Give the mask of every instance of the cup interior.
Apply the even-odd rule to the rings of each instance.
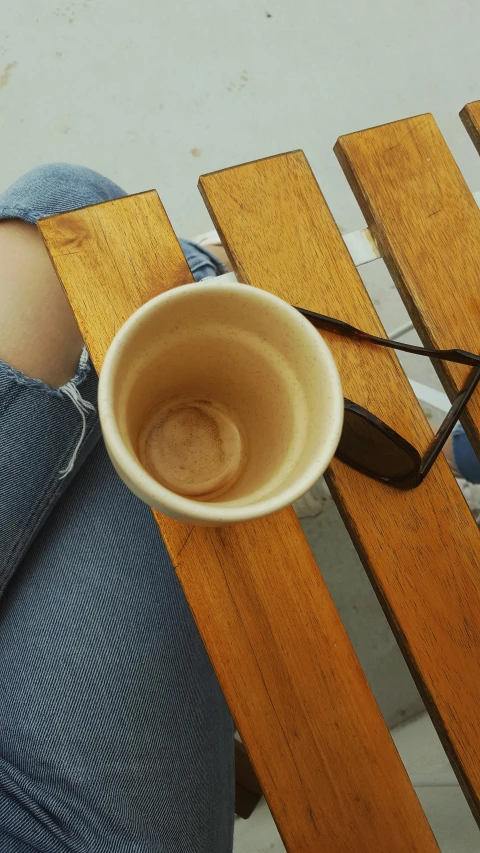
[[[341,390],[333,359],[319,335],[304,318],[276,297],[250,286],[231,283],[218,286],[214,281],[181,287],[157,298],[131,323],[117,349],[110,390],[113,419],[126,452],[159,486],[191,501],[230,508],[244,507],[272,500],[291,491],[302,493],[320,476],[334,452],[341,431]]]

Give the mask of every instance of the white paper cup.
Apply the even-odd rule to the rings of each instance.
[[[172,289],[144,304],[118,331],[107,353],[99,381],[99,413],[106,446],[116,470],[130,489],[147,504],[174,518],[189,523],[214,526],[230,524],[268,515],[289,505],[308,490],[324,472],[336,450],[343,423],[343,394],[335,362],[323,338],[301,314],[282,300],[265,291],[240,283],[213,279]]]

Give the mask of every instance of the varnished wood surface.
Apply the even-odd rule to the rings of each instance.
[[[476,101],[468,104],[460,111],[460,116],[473,142],[480,154],[480,101]]]
[[[402,493],[355,472],[335,460],[328,478],[335,498],[361,558],[371,578],[475,814],[479,816],[480,772],[480,718],[477,711],[480,701],[480,533],[446,463],[442,457],[419,489]],[[385,333],[302,152],[295,152],[201,177],[200,187],[240,278],[297,304],[344,320],[375,334]],[[372,411],[424,452],[431,439],[431,431],[393,352],[330,334],[326,336],[338,363],[346,396]],[[377,154],[372,144],[370,154],[374,173]]]
[[[343,853],[354,849],[358,853],[429,853],[438,849],[293,511],[287,510],[274,517],[226,529],[187,528],[159,514],[155,516],[216,672],[288,850],[292,853]],[[40,227],[58,274],[65,287],[98,371],[114,332],[132,312],[155,293],[192,279],[156,193],[148,193],[44,220]],[[282,295],[294,299],[295,290],[286,279]],[[262,263],[262,245],[258,248],[258,263]]]
[[[336,151],[391,274],[425,345],[437,348],[460,348],[480,353],[480,210],[440,132],[432,115],[426,114],[342,137],[338,140]],[[432,361],[451,398],[467,378],[469,367]],[[480,394],[476,393],[463,420],[466,431],[480,454]]]

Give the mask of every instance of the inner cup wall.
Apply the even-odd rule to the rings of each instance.
[[[188,297],[165,303],[155,315],[148,317],[128,340],[117,371],[114,395],[117,416],[125,443],[138,458],[138,436],[145,421],[158,406],[170,398],[189,397],[220,403],[231,412],[246,440],[246,464],[238,480],[229,490],[212,501],[226,505],[241,505],[269,497],[295,479],[308,466],[328,429],[321,402],[328,393],[317,351],[300,333],[296,322],[270,304],[257,306],[246,296],[242,300],[240,288],[250,289],[245,285],[236,285],[233,294],[213,290],[196,296],[189,288]]]

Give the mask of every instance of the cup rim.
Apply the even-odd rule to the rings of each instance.
[[[98,404],[100,421],[105,444],[115,466],[120,469],[135,493],[148,504],[163,512],[209,524],[227,524],[254,519],[272,514],[290,505],[309,490],[324,473],[335,453],[342,431],[344,411],[344,398],[338,369],[331,352],[323,337],[303,315],[282,299],[265,290],[238,282],[217,282],[214,278],[199,282],[180,285],[154,297],[137,309],[117,331],[107,351],[100,373],[98,391]],[[332,426],[322,449],[303,474],[290,486],[280,490],[274,497],[261,499],[250,505],[224,506],[218,503],[203,502],[179,495],[163,486],[149,474],[126,446],[116,422],[114,414],[112,387],[118,363],[123,347],[135,333],[139,324],[160,305],[181,299],[187,291],[195,288],[196,292],[210,292],[214,289],[224,292],[237,292],[239,287],[248,288],[250,298],[260,303],[281,306],[282,310],[289,312],[304,332],[319,349],[330,380],[332,393],[331,406]]]

